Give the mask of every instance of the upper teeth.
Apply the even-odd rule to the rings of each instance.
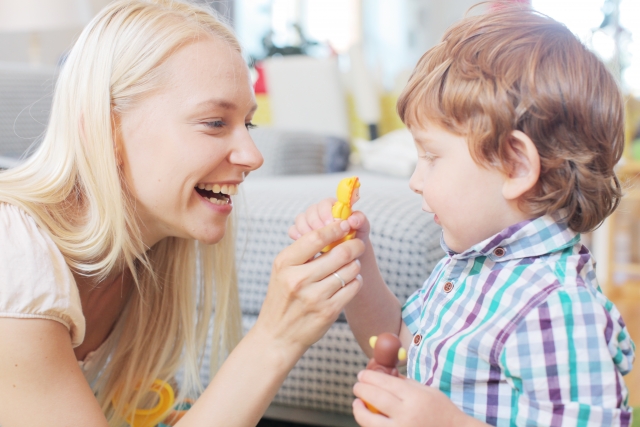
[[[234,195],[238,194],[238,184],[222,184],[224,185],[216,184],[210,184],[198,183],[197,188],[215,192],[216,193],[220,193],[228,195]]]

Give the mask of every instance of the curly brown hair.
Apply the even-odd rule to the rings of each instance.
[[[479,164],[509,172],[508,142],[514,129],[522,131],[534,142],[540,157],[541,171],[537,185],[520,199],[520,207],[534,217],[562,210],[569,227],[578,232],[586,232],[598,227],[618,206],[621,196],[621,187],[613,169],[621,157],[624,144],[624,122],[623,99],[615,79],[600,60],[592,53],[563,25],[546,16],[524,7],[503,7],[483,15],[467,17],[447,30],[441,42],[422,56],[398,101],[397,110],[403,122],[409,126],[423,127],[427,120],[467,139],[472,157]]]

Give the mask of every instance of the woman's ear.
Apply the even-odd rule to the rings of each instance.
[[[540,161],[539,154],[535,145],[531,139],[524,133],[516,130],[512,132],[508,140],[508,158],[509,170],[503,185],[502,195],[508,200],[516,200],[531,189],[537,184],[540,174]]]

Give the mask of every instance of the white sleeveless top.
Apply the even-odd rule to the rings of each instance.
[[[85,322],[78,289],[72,273],[60,251],[48,234],[39,227],[31,216],[18,207],[5,203],[0,203],[0,317],[49,319],[63,324],[69,331],[73,348],[79,346],[83,341],[85,334]],[[79,362],[81,368],[86,374],[96,356],[103,348],[104,343],[100,348],[88,355],[84,361]]]

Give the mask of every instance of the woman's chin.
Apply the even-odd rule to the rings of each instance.
[[[221,241],[224,236],[225,232],[224,228],[221,232],[218,232],[214,234],[208,234],[200,236],[194,237],[198,242],[207,245],[211,245],[216,244]]]

